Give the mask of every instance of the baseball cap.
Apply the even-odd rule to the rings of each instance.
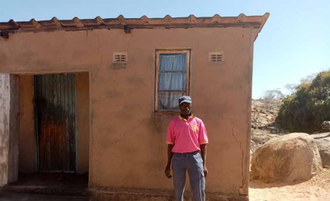
[[[188,103],[192,103],[192,100],[190,96],[181,96],[179,99],[179,105],[182,103],[187,102]]]

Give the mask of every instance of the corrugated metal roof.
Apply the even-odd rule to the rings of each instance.
[[[245,16],[243,13],[236,17],[222,17],[216,14],[212,17],[196,17],[193,15],[186,17],[173,18],[168,15],[163,18],[148,18],[147,16],[143,16],[140,18],[125,18],[121,15],[116,18],[105,18],[97,17],[93,19],[80,19],[75,17],[71,20],[58,20],[55,16],[51,20],[43,21],[36,21],[34,18],[29,21],[22,21],[18,22],[11,20],[8,22],[0,22],[0,31],[43,31],[62,30],[60,29],[68,30],[91,29],[114,28],[124,28],[124,25],[130,29],[162,27],[169,28],[182,28],[205,27],[223,27],[240,26],[244,27],[251,26],[260,30],[270,14],[266,13],[262,16]]]

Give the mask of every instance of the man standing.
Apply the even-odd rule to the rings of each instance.
[[[172,178],[170,171],[172,161],[173,178],[175,195],[176,201],[183,201],[183,197],[186,179],[186,172],[188,169],[191,190],[193,197],[193,201],[205,201],[205,178],[208,172],[206,166],[206,145],[208,142],[207,132],[204,124],[201,119],[193,116],[191,112],[191,105],[192,101],[189,96],[183,96],[179,98],[179,106],[181,113],[178,117],[174,118],[170,123],[167,134],[166,141],[168,145],[168,159],[165,171],[165,175],[169,178]]]

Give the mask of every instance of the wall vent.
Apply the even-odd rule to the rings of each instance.
[[[126,63],[127,61],[127,53],[123,52],[115,52],[113,55],[113,62],[116,63]]]
[[[127,53],[125,52],[114,52],[113,55],[113,68],[118,69],[122,68],[126,68],[127,60]]]
[[[209,61],[212,62],[223,62],[223,52],[210,52],[209,55]]]

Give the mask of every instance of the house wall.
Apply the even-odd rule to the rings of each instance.
[[[15,75],[10,75],[10,92],[9,121],[9,144],[8,177],[8,183],[11,183],[17,181],[18,177],[19,161],[19,148],[18,144],[19,140],[19,90],[19,77]]]
[[[36,148],[37,150],[35,132],[34,109],[33,101],[34,97],[33,75],[27,74],[23,74],[19,76],[20,98],[20,117],[19,140],[19,172],[28,173],[33,173],[36,169]],[[77,91],[77,143],[77,173],[82,174],[88,172],[89,162],[89,77],[88,73],[77,73],[77,81],[76,85]]]
[[[18,33],[11,35],[8,40],[0,38],[0,72],[23,73],[38,73],[71,72],[90,71],[91,118],[90,165],[90,187],[111,187],[172,189],[172,181],[164,176],[164,170],[166,162],[166,150],[165,137],[168,124],[178,113],[154,113],[155,59],[155,49],[191,49],[191,95],[193,100],[194,114],[202,119],[206,124],[210,141],[208,148],[208,159],[207,164],[209,172],[206,187],[208,192],[219,192],[227,194],[240,194],[247,195],[250,128],[250,119],[253,43],[255,38],[254,31],[249,28],[234,28],[156,29],[133,29],[129,35],[118,29],[103,29],[88,31],[64,31],[29,33]],[[125,69],[113,68],[112,63],[113,52],[128,52],[128,63]],[[213,64],[208,61],[208,53],[215,51],[224,51],[224,61],[221,65]]]
[[[35,172],[36,156],[36,142],[34,116],[34,107],[33,103],[34,99],[33,78],[33,75],[20,75],[19,84],[20,95],[19,93],[20,100],[20,116],[19,139],[19,172],[27,173],[31,173]]]
[[[89,172],[89,137],[90,129],[89,106],[89,73],[77,73],[76,79],[77,81],[76,85],[77,103],[77,160],[77,173],[81,174]]]
[[[0,186],[6,185],[8,182],[8,174],[9,168],[8,170],[9,150],[9,117],[10,111],[9,113],[10,105],[10,82],[9,75],[7,74],[0,74],[0,91],[1,89],[0,98],[0,104],[1,108],[0,113]]]
[[[19,101],[18,94],[18,77],[6,74],[0,74],[0,132],[0,186],[2,186],[17,180],[18,176],[18,131],[17,133],[19,121],[18,116],[19,111],[18,102]]]

